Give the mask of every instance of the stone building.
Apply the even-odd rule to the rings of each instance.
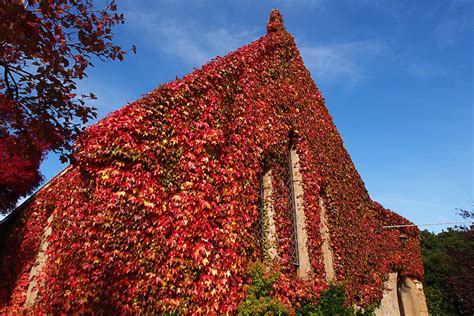
[[[275,297],[294,310],[304,303],[316,303],[320,293],[332,283],[344,285],[347,304],[361,307],[378,306],[377,315],[426,315],[427,311],[421,284],[423,272],[419,246],[419,231],[413,227],[386,227],[411,224],[407,220],[372,201],[346,150],[321,95],[304,65],[291,35],[286,31],[280,12],[273,10],[264,37],[222,58],[217,58],[183,78],[164,84],[140,99],[111,114],[97,124],[88,128],[77,144],[73,163],[15,211],[1,227],[0,311],[12,314],[22,311],[105,313],[170,312],[185,313],[235,313],[245,298],[249,283],[248,268],[258,260],[279,275],[274,287]]]

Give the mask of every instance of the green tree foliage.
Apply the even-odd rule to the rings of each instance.
[[[431,233],[425,230],[421,232],[421,241],[422,253],[425,269],[425,294],[430,312],[434,315],[473,315],[474,309],[474,225],[469,227],[465,226],[451,228],[438,234]],[[464,219],[474,218],[474,211],[461,210],[460,214]]]

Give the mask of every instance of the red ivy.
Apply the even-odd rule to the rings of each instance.
[[[182,313],[210,313],[235,312],[245,295],[244,285],[249,283],[246,267],[260,257],[255,226],[258,216],[258,188],[262,159],[272,168],[281,275],[274,288],[281,300],[295,307],[304,301],[315,302],[319,293],[326,287],[319,230],[319,197],[323,198],[327,211],[338,281],[345,283],[348,302],[364,306],[381,300],[384,277],[391,269],[420,280],[423,274],[419,251],[418,232],[415,228],[405,232],[410,237],[405,246],[401,245],[398,230],[381,230],[381,225],[409,223],[405,219],[372,202],[342,142],[322,98],[305,67],[291,35],[285,30],[278,12],[273,11],[267,35],[223,58],[219,58],[183,78],[161,86],[143,98],[110,115],[99,123],[89,128],[79,142],[75,153],[76,165],[25,208],[17,224],[7,232],[8,241],[2,248],[2,276],[8,275],[1,287],[3,310],[12,313],[22,308],[28,275],[46,219],[53,210],[53,231],[49,239],[48,259],[43,272],[37,309],[46,312],[123,313],[178,311]],[[308,247],[314,275],[307,280],[299,280],[289,259],[290,231],[287,192],[284,182],[289,131],[298,134],[298,147],[304,184],[304,202],[308,232]]]

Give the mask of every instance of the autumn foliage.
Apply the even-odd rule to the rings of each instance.
[[[319,224],[319,199],[323,198],[327,211],[337,279],[345,285],[347,303],[365,306],[379,302],[382,296],[384,278],[389,271],[398,271],[401,275],[421,279],[423,274],[419,251],[418,231],[413,228],[404,231],[409,240],[402,246],[399,229],[381,229],[383,225],[409,223],[371,200],[346,150],[321,96],[305,67],[292,37],[284,28],[280,14],[275,10],[271,15],[267,35],[223,58],[218,58],[183,78],[161,86],[141,99],[122,108],[88,129],[78,142],[74,155],[76,161],[70,170],[40,192],[2,236],[0,303],[3,311],[12,313],[22,310],[29,281],[28,277],[48,216],[52,218],[47,261],[42,274],[36,310],[49,312],[124,313],[176,311],[182,313],[234,313],[245,298],[250,280],[248,266],[261,258],[256,227],[258,220],[259,180],[263,171],[262,162],[272,170],[280,274],[273,286],[275,295],[281,303],[295,309],[304,302],[315,302],[320,292],[328,288],[324,273]],[[313,273],[308,280],[299,279],[290,261],[291,221],[285,176],[290,132],[295,136],[303,175],[304,197],[309,252]]]
[[[45,152],[52,150],[62,154],[62,158],[66,159],[73,140],[80,132],[84,123],[95,117],[95,110],[85,104],[85,100],[96,97],[91,93],[86,95],[77,95],[76,82],[86,76],[86,69],[98,60],[122,60],[125,53],[120,47],[112,43],[114,26],[123,22],[123,16],[117,13],[114,1],[109,2],[104,9],[99,9],[93,5],[93,1],[49,0],[6,0],[0,2],[0,176],[0,212],[7,212],[20,196],[27,194],[39,184],[41,178],[38,169]],[[17,182],[12,174],[17,174]]]
[[[28,194],[42,179],[38,169],[43,157],[43,153],[48,147],[39,140],[35,138],[28,141],[23,137],[8,132],[3,130],[0,124],[0,214],[3,210],[7,210],[14,206],[19,196]],[[12,115],[13,102],[3,98],[0,93],[0,122],[8,120],[10,115]]]

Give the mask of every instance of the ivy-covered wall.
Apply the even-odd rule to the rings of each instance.
[[[261,258],[257,229],[260,179],[263,165],[271,169],[277,240],[279,278],[273,286],[278,300],[296,309],[303,302],[315,302],[320,292],[327,288],[321,249],[319,199],[325,199],[337,280],[345,286],[347,303],[367,306],[381,301],[384,279],[389,271],[397,271],[402,275],[422,280],[423,274],[417,228],[404,229],[409,241],[402,245],[398,229],[381,229],[382,225],[410,223],[371,200],[347,152],[321,96],[303,62],[292,37],[285,29],[280,14],[273,10],[264,37],[222,58],[218,58],[183,78],[161,86],[141,99],[113,113],[87,130],[77,144],[72,168],[38,193],[0,234],[0,311],[13,314],[23,309],[30,270],[35,260],[48,217],[53,214],[52,233],[49,237],[48,258],[40,277],[37,305],[33,307],[38,311],[130,313],[158,311],[195,312],[235,312],[246,295],[249,265]],[[295,134],[303,179],[308,248],[313,274],[307,281],[299,279],[290,260],[291,226],[285,177],[290,133]]]

